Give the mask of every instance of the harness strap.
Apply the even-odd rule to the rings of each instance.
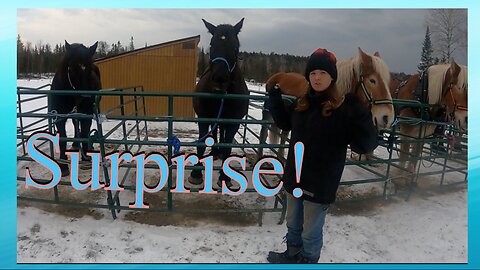
[[[371,107],[373,105],[392,104],[393,104],[392,100],[386,99],[384,99],[374,100],[371,95],[368,91],[363,81],[363,75],[360,75],[360,85],[357,87],[356,92],[358,92],[358,89],[361,88],[363,93],[365,97],[369,103],[369,107]]]
[[[230,66],[230,65],[226,59],[222,57],[217,57],[215,58],[210,60],[212,63],[217,61],[221,61],[225,63],[227,65],[227,69],[228,69],[230,73],[234,70],[236,66],[236,61],[233,65],[231,69]]]
[[[70,86],[74,89],[72,90],[76,90],[76,89],[73,84],[71,80],[70,73],[70,66],[68,66],[67,71],[67,75]]]
[[[468,111],[468,108],[466,106],[462,106],[458,105],[457,104],[456,100],[452,92],[452,88],[451,86],[449,90],[451,98],[453,102],[454,108],[454,113],[457,109],[459,110]]]
[[[176,155],[180,154],[181,141],[176,136],[172,136],[167,139],[168,144],[173,146],[174,148],[174,154]],[[217,121],[213,126],[210,131],[205,134],[205,135],[195,141],[196,143],[202,141],[207,137],[213,133],[216,129],[218,125]],[[223,111],[224,105],[224,100],[222,97],[219,110],[217,114],[216,120],[218,121]]]

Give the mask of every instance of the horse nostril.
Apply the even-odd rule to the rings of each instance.
[[[389,119],[388,115],[384,115],[383,118],[383,122],[386,127],[389,121]]]

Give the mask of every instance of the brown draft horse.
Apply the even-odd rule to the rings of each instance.
[[[358,48],[358,56],[337,62],[338,77],[337,80],[337,88],[343,95],[349,93],[355,93],[366,107],[371,109],[373,121],[379,130],[389,128],[394,120],[394,110],[389,89],[390,75],[388,67],[377,52],[373,55],[363,52],[361,48]],[[273,85],[279,84],[283,94],[299,97],[305,94],[308,89],[308,83],[303,75],[296,73],[277,73],[269,78],[266,85],[267,90]],[[262,126],[260,137],[260,142],[265,142],[269,127]],[[276,135],[280,132],[270,132],[270,142],[273,143],[279,142]],[[264,111],[262,120],[268,120],[272,119],[268,111]],[[279,151],[278,156],[283,157],[283,147]],[[288,131],[282,131],[283,138],[288,135]],[[262,149],[259,147],[259,156],[263,154]],[[278,127],[272,127],[271,130],[279,130]],[[285,143],[282,140],[281,144]]]
[[[450,64],[443,64],[430,66],[427,70],[428,82],[427,94],[425,103],[433,105],[441,105],[446,109],[444,116],[440,115],[441,119],[434,119],[438,121],[453,122],[458,129],[465,131],[467,130],[468,110],[467,103],[468,105],[468,70],[467,66],[459,65],[452,60]],[[415,90],[420,82],[420,74],[414,74],[406,81],[401,83],[395,88],[391,89],[392,95],[395,99],[416,100]],[[399,127],[401,139],[422,138],[433,135],[437,126],[433,124],[417,125],[400,124]],[[409,157],[417,157],[421,152],[424,143],[402,143],[400,147],[400,166],[414,173],[416,166],[416,160],[409,162],[407,167],[406,159]],[[419,112],[414,108],[405,106],[396,111],[400,117],[416,118],[420,118]],[[429,114],[429,118],[438,118],[441,111],[437,108],[431,108]]]

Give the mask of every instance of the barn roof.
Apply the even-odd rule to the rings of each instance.
[[[193,36],[167,42],[153,45],[133,50],[124,52],[119,54],[103,57],[96,59],[95,58],[95,62],[101,62],[115,58],[123,57],[141,52],[144,52],[162,47],[168,46],[173,44],[180,43],[191,40],[199,39],[201,35],[195,35],[197,36]]]

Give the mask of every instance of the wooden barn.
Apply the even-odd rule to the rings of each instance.
[[[137,49],[113,56],[97,59],[94,63],[99,67],[101,74],[102,89],[117,88],[123,88],[135,86],[143,86],[144,91],[153,92],[193,92],[195,87],[196,80],[198,53],[197,48],[201,36],[195,36]],[[168,102],[167,98],[157,97],[147,97],[146,101],[147,115],[154,116],[167,115],[168,111]],[[192,98],[180,98],[176,97],[174,100],[174,116],[179,117],[193,117],[194,113],[192,103]],[[120,104],[119,97],[108,97],[104,96],[101,102],[101,111],[105,111]],[[133,113],[134,106],[130,103],[126,108],[127,115]],[[125,102],[132,98],[125,98]]]

